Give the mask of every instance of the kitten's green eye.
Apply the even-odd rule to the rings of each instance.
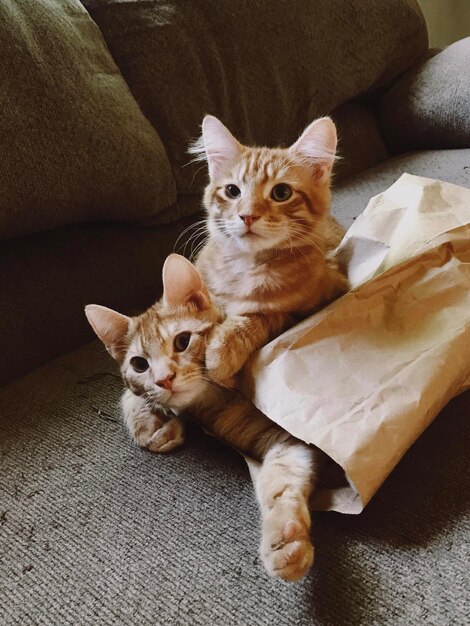
[[[142,373],[148,370],[149,368],[149,364],[147,360],[145,358],[141,357],[133,357],[130,359],[130,363],[134,370],[138,373]]]
[[[189,332],[183,332],[179,334],[174,338],[174,349],[178,352],[184,352],[187,348],[189,344],[191,337],[191,333]]]
[[[293,190],[288,184],[284,183],[279,183],[272,188],[271,195],[272,199],[278,202],[284,202],[288,200],[292,196]]]
[[[230,199],[236,199],[241,196],[241,191],[238,186],[237,186],[233,184],[230,184],[225,186],[225,192],[226,196]]]

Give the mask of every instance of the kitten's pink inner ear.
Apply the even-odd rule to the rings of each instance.
[[[127,349],[126,340],[132,319],[106,307],[94,304],[85,306],[85,314],[90,324],[97,335],[113,358],[121,361]]]
[[[307,160],[311,160],[313,164],[318,166],[320,175],[329,175],[333,166],[335,158],[337,145],[337,137],[336,128],[330,117],[325,117],[314,121],[305,129],[297,141],[289,148],[289,152],[295,156],[299,156],[303,161]]]
[[[204,147],[208,163],[209,171],[211,177],[217,176],[220,172],[239,157],[242,148],[241,144],[237,141],[223,123],[213,116],[208,115],[203,119],[202,132]]]
[[[210,300],[208,292],[200,276],[192,263],[182,256],[177,254],[171,254],[165,261],[162,274],[164,291],[164,299],[167,304],[171,306],[180,306],[192,301],[202,311],[210,306]]]

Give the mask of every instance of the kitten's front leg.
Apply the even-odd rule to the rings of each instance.
[[[223,323],[215,327],[206,350],[206,365],[209,377],[220,382],[229,379],[239,372],[250,355],[284,330],[290,323],[287,315],[275,313],[269,315],[261,314],[254,314],[227,317]]]
[[[121,399],[124,421],[134,441],[140,446],[155,452],[166,453],[184,444],[184,424],[181,418],[175,416],[169,418],[155,408],[149,406],[144,398],[135,394],[131,390],[126,390]]]
[[[266,454],[255,483],[255,488],[261,511],[262,521],[260,555],[269,574],[291,582],[304,576],[312,565],[314,557],[314,550],[310,537],[311,518],[309,508],[309,498],[316,483],[324,455],[319,451],[291,438],[286,441],[273,445]]]

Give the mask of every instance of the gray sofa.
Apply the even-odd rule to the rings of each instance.
[[[132,314],[159,297],[161,265],[180,234],[197,219],[205,173],[187,162],[186,144],[197,135],[203,114],[217,114],[244,143],[289,144],[312,118],[331,113],[339,127],[341,158],[336,172],[332,211],[347,228],[371,198],[406,171],[470,187],[470,38],[441,51],[429,50],[422,14],[414,0],[260,1],[121,0],[9,0],[0,6],[1,67],[0,264],[1,321],[0,404],[0,622],[8,625],[123,624],[228,625],[465,624],[469,614],[468,420],[469,392],[454,400],[415,444],[361,516],[315,515],[316,565],[300,583],[286,584],[267,578],[257,556],[259,518],[247,469],[238,454],[193,428],[186,446],[173,455],[158,456],[132,446],[121,424],[118,404],[121,384],[112,360],[92,337],[83,315],[83,305],[95,301]]]

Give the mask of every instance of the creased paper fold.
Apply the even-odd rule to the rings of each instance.
[[[449,400],[465,387],[470,378],[470,190],[447,183],[404,174],[393,186],[373,199],[345,236],[339,250],[348,271],[353,290],[339,300],[291,329],[256,353],[244,369],[243,387],[260,410],[295,436],[320,448],[343,468],[350,487],[319,491],[314,507],[354,514],[361,511],[408,449]],[[256,479],[256,466],[251,463],[252,478]]]

